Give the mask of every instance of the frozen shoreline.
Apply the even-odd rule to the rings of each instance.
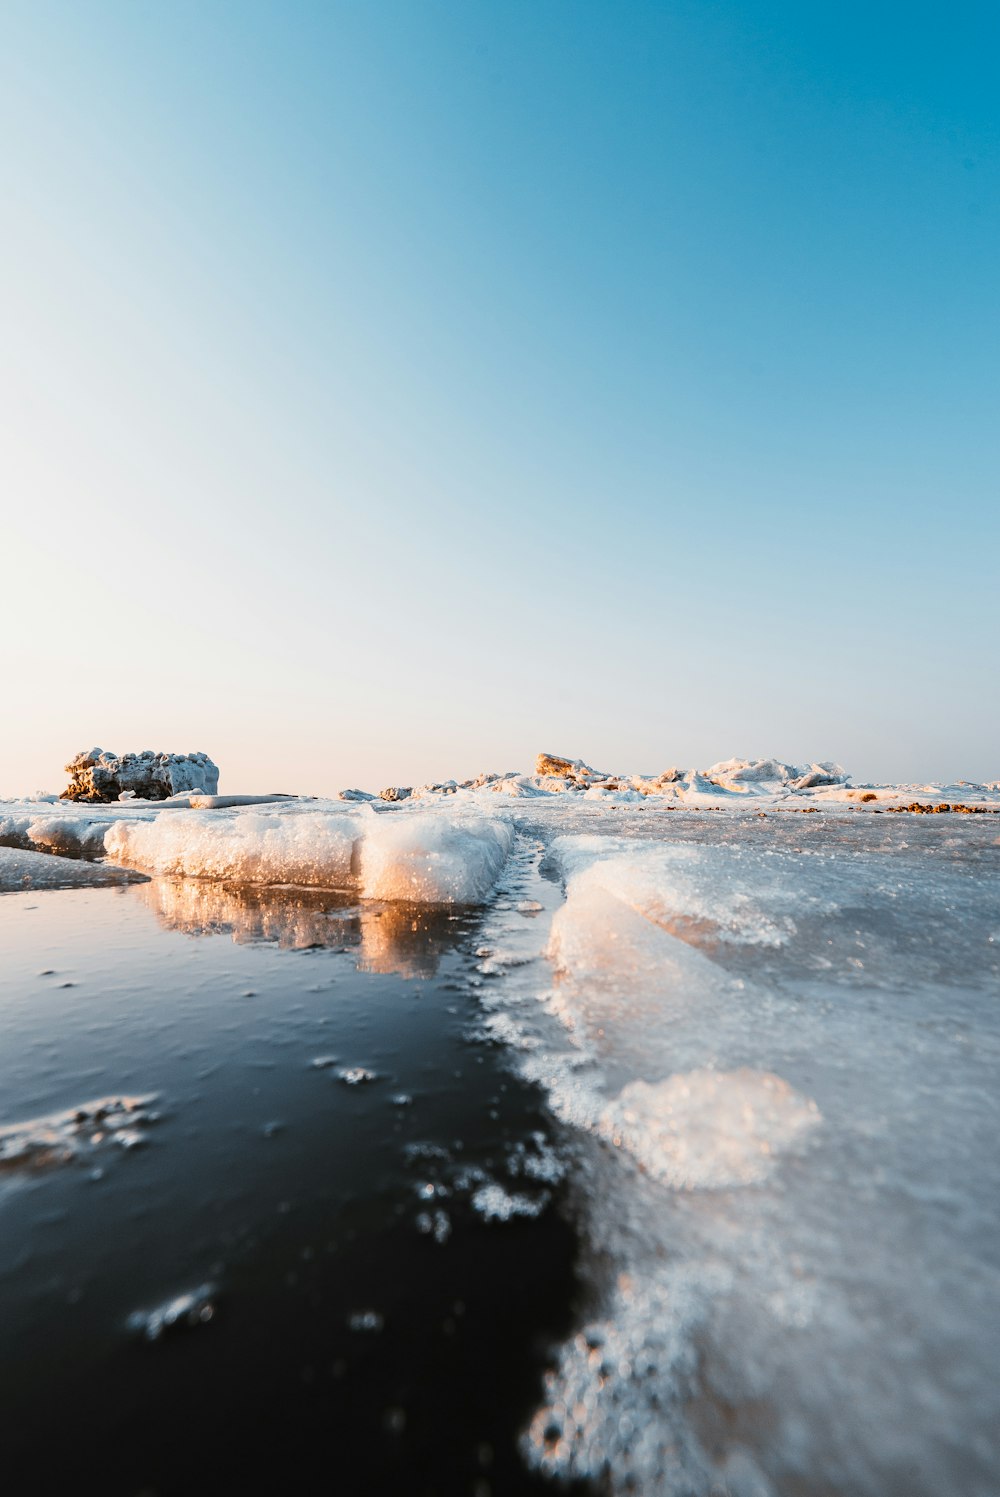
[[[600,1481],[607,1490],[775,1497],[812,1487],[874,1496],[980,1490],[999,1458],[991,1369],[999,1348],[983,1308],[995,1292],[999,1188],[993,1143],[1000,1120],[991,1079],[1000,1044],[996,1013],[1000,827],[987,816],[872,816],[885,802],[816,800],[853,790],[843,785],[749,794],[721,791],[709,807],[581,789],[525,794],[442,787],[389,804],[305,800],[223,807],[0,805],[0,834],[81,858],[114,857],[154,876],[130,894],[172,930],[219,930],[308,948],[336,926],[313,902],[331,889],[363,927],[358,970],[421,973],[426,946],[415,905],[483,905],[477,969],[468,981],[482,1008],[482,1027],[522,1079],[540,1088],[561,1131],[588,1296],[576,1328],[557,1349],[522,1449],[535,1472]],[[41,861],[98,874],[109,865],[54,856]],[[506,1202],[484,1197],[481,1209],[517,1212],[518,1191]]]

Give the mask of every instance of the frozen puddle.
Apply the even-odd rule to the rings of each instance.
[[[764,839],[759,826],[716,846],[570,835],[512,861],[484,927],[479,989],[486,1031],[515,1054],[521,1073],[544,1086],[553,1112],[566,1127],[590,1304],[577,1330],[558,1351],[522,1445],[530,1466],[555,1477],[595,1478],[617,1492],[773,1496],[813,1491],[872,1494],[990,1493],[999,1464],[995,1375],[1000,1333],[987,1311],[999,1293],[1000,1170],[994,1145],[998,1121],[995,917],[999,891],[992,842],[914,853],[902,829],[877,841],[853,825],[816,850]]]

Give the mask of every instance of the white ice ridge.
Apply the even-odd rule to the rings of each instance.
[[[491,891],[512,847],[513,831],[507,819],[465,807],[446,806],[378,813],[364,806],[360,811],[290,805],[265,811],[164,813],[152,820],[119,820],[105,830],[104,849],[115,862],[153,874],[205,878],[255,885],[291,884],[309,887],[350,889],[368,899],[445,904],[481,903]]]

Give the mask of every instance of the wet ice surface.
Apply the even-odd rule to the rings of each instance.
[[[336,1477],[346,1490],[462,1493],[520,1489],[526,1475],[516,1440],[537,1399],[546,1342],[569,1330],[573,1238],[554,1197],[561,1187],[526,1176],[526,1160],[545,1160],[549,1125],[535,1093],[506,1072],[496,1051],[470,1037],[479,1006],[464,977],[474,969],[479,912],[370,902],[308,890],[263,890],[155,881],[133,887],[7,896],[0,901],[0,1378],[5,1483],[12,1492],[53,1493],[74,1489],[82,1470],[107,1493],[314,1490]],[[486,1185],[543,1199],[537,1217],[487,1221],[472,1201]],[[126,1132],[141,1136],[142,1147],[123,1147]]]
[[[615,1492],[774,1494],[996,1493],[1000,1466],[996,1367],[1000,1361],[1000,1187],[998,1058],[1000,1054],[1000,846],[991,829],[796,817],[618,816],[617,821],[539,815],[532,804],[537,871],[521,873],[481,933],[492,954],[482,987],[488,1027],[547,1091],[552,1108],[578,1139],[573,1183],[591,1299],[558,1354],[524,1444],[536,1469],[601,1478]],[[518,908],[534,897],[547,913],[524,921]]]

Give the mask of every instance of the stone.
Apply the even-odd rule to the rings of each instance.
[[[148,750],[138,754],[117,755],[99,748],[77,754],[66,767],[71,782],[60,799],[93,803],[111,803],[123,798],[161,801],[183,792],[197,792],[213,795],[218,791],[219,769],[203,751],[187,754],[155,753]]]

